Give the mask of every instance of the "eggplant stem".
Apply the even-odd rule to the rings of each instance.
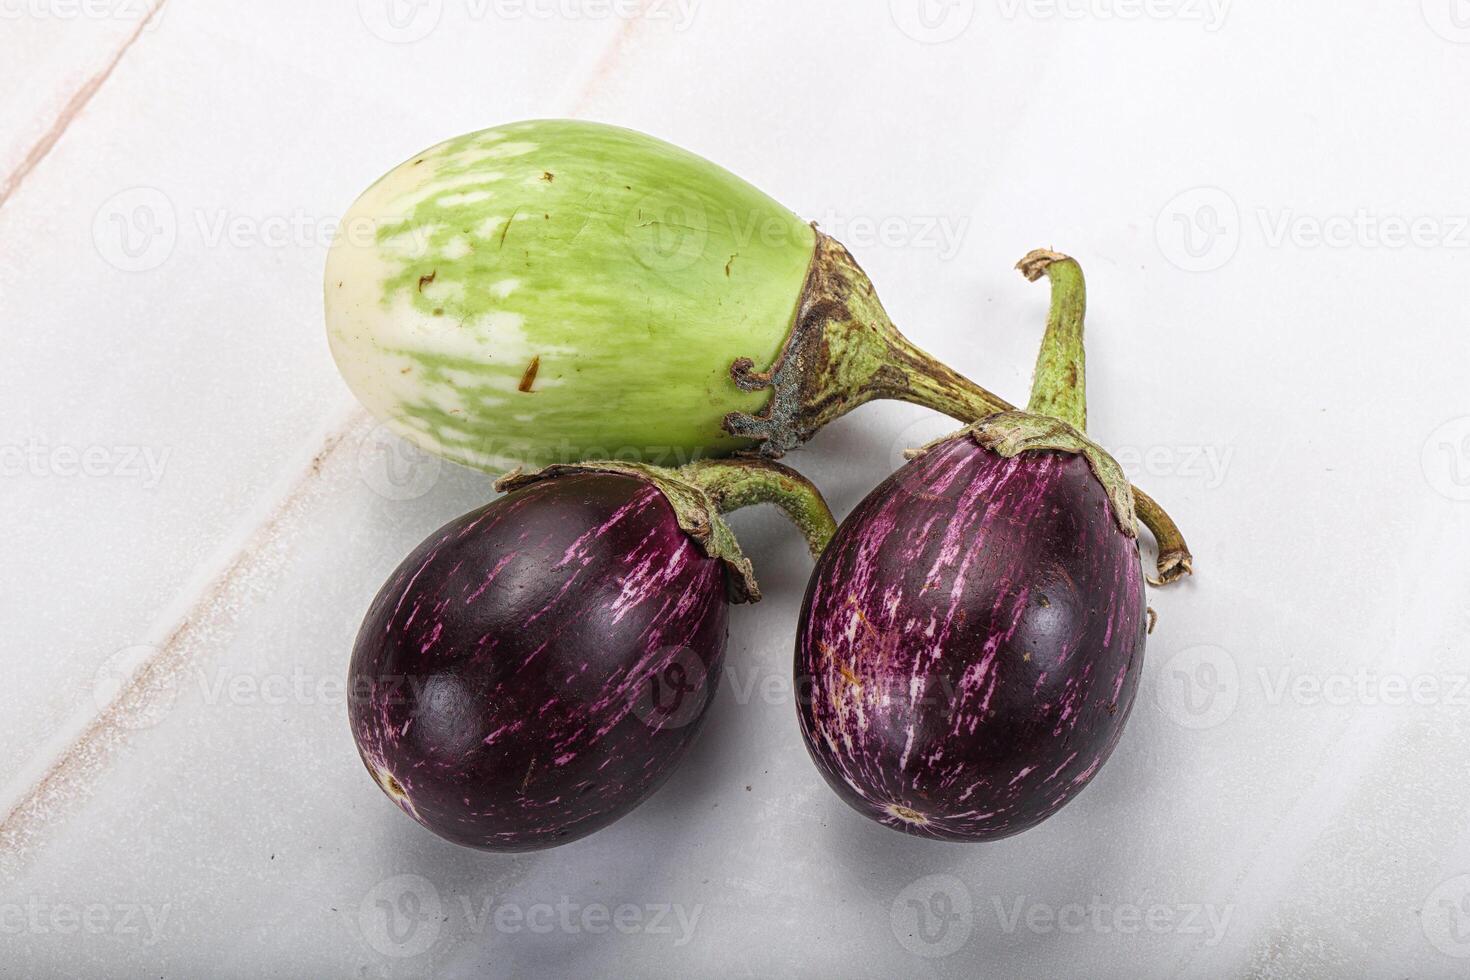
[[[684,480],[703,489],[721,515],[759,504],[773,504],[780,507],[805,538],[812,555],[819,558],[838,528],[835,519],[822,494],[811,481],[790,467],[765,459],[714,459],[694,462],[676,471]]]
[[[1086,384],[1084,330],[1086,307],[1085,279],[1079,264],[1072,258],[1050,250],[1038,249],[1025,256],[1016,267],[1032,282],[1044,275],[1051,280],[1052,296],[1047,329],[1038,358],[1028,412],[1064,419],[1083,433],[1086,427]],[[1145,578],[1152,587],[1163,587],[1192,574],[1193,557],[1178,526],[1157,502],[1135,486],[1133,490],[1135,514],[1154,536],[1157,546],[1157,576]]]
[[[1047,327],[1037,360],[1028,412],[1060,419],[1085,434],[1087,426],[1084,331],[1086,304],[1085,281],[1079,263],[1067,256],[1047,250],[1035,250],[1022,259],[1017,266],[1029,281],[1036,281],[1044,274],[1051,280],[1052,295]]]
[[[843,245],[818,230],[817,245],[790,336],[778,358],[767,370],[759,371],[751,358],[740,358],[731,365],[731,377],[745,391],[770,390],[771,399],[759,414],[731,413],[723,425],[730,435],[753,442],[744,455],[769,461],[799,447],[823,427],[868,402],[879,399],[899,400],[943,413],[968,426],[994,414],[1015,411],[1015,406],[941,363],[911,342],[895,327],[882,306],[871,282]],[[1181,534],[1162,508],[1135,488],[1137,516],[1159,542],[1159,585],[1189,574],[1190,556]]]
[[[1158,552],[1156,565],[1158,576],[1146,578],[1151,587],[1164,587],[1193,574],[1193,557],[1179,528],[1159,504],[1143,491],[1135,486],[1133,490],[1135,512],[1141,523],[1148,527],[1156,541]]]
[[[888,340],[890,352],[885,359],[886,363],[905,365],[909,368],[875,385],[875,397],[901,401],[931,409],[965,423],[971,423],[992,414],[1015,410],[1011,404],[937,360],[896,331]]]

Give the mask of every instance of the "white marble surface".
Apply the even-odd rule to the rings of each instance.
[[[0,0],[0,623],[0,977],[508,977],[1452,977],[1470,975],[1470,565],[1470,310],[1464,94],[1470,84],[1470,14],[1462,0],[1234,3],[1225,0],[525,1],[387,3],[171,0]],[[770,514],[735,519],[769,599],[733,616],[729,673],[707,730],[675,778],[634,815],[583,842],[534,856],[498,857],[459,850],[420,830],[385,801],[355,760],[340,686],[356,626],[378,584],[418,539],[488,495],[482,476],[409,456],[408,483],[388,479],[384,454],[402,453],[354,408],[328,357],[319,308],[326,228],[377,174],[444,136],[517,118],[571,114],[639,127],[718,159],[849,243],[908,334],[948,362],[1014,399],[1023,396],[1046,299],[1009,269],[1028,248],[1051,244],[1081,258],[1091,284],[1090,359],[1093,429],[1187,528],[1200,576],[1150,600],[1160,613],[1138,706],[1117,755],[1076,803],[1035,831],[988,847],[924,844],[862,821],[824,787],[801,746],[789,690],[790,646],[808,560]],[[843,513],[945,422],[887,403],[840,422],[795,459]],[[932,910],[936,897],[956,911],[915,934],[911,899]]]

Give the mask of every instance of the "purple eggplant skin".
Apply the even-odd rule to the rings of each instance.
[[[454,843],[497,852],[529,851],[567,843],[603,828],[638,806],[668,778],[700,729],[722,667],[728,628],[727,570],[681,530],[668,499],[649,482],[628,475],[595,473],[567,476],[530,486],[455,520],[432,535],[403,562],[372,603],[352,653],[349,717],[361,757],[384,791],[423,826]]]
[[[1020,833],[1054,814],[1089,782],[1116,746],[1136,695],[1147,633],[1143,572],[1137,544],[1116,522],[1105,490],[1081,454],[1030,450],[1008,460],[963,435],[925,451],[872,492],[844,522],[813,573],[801,615],[795,665],[800,723],[810,753],[828,783],[851,807],[885,825],[916,836],[953,841],[990,841]]]

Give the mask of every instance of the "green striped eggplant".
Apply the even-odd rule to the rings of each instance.
[[[799,446],[826,424],[868,401],[886,397],[928,406],[967,423],[1012,406],[944,366],[903,338],[884,311],[872,284],[844,247],[745,181],[688,151],[626,129],[575,120],[517,122],[450,140],[411,158],[374,184],[350,209],[328,259],[325,288],[328,335],[337,365],[360,402],[401,436],[447,459],[493,472],[597,458],[666,463],[744,452],[775,458]],[[1160,542],[1160,572],[1165,581],[1186,574],[1191,558],[1177,527],[1141,493],[1140,517]]]

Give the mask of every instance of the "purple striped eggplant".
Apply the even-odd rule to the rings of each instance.
[[[1038,251],[1020,264],[1029,279],[1052,278],[1052,311],[1028,411],[997,414],[922,450],[863,501],[840,528],[814,571],[802,611],[795,661],[799,716],[807,747],[825,779],[849,805],[882,824],[918,836],[957,841],[991,841],[1027,830],[1063,807],[1093,778],[1118,742],[1138,688],[1148,621],[1132,491],[1117,462],[1085,436],[1084,284],[1077,262],[1054,253]]]
[[[608,825],[636,807],[670,775],[697,734],[716,687],[725,651],[729,603],[758,600],[751,569],[720,514],[752,504],[773,501],[788,511],[817,554],[836,526],[813,485],[777,463],[700,462],[676,471],[632,464],[592,463],[511,475],[498,485],[512,492],[436,531],[405,560],[376,597],[363,623],[351,661],[350,721],[361,757],[381,789],[415,820],[451,842],[492,851],[534,850],[573,841]]]

